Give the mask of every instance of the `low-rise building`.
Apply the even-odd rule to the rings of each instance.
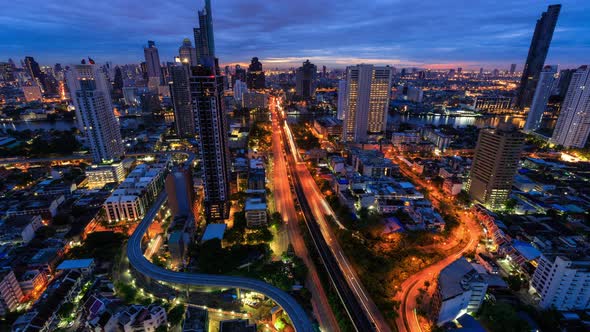
[[[341,137],[342,131],[342,120],[339,120],[333,117],[325,117],[319,118],[314,120],[313,127],[318,135],[322,138],[327,139],[331,137],[337,138]]]
[[[108,183],[119,183],[124,180],[125,176],[125,171],[122,163],[120,162],[110,164],[92,165],[85,169],[85,174],[87,178],[87,186],[90,188],[101,188]]]
[[[116,316],[118,322],[123,328],[124,332],[154,332],[157,328],[166,324],[167,322],[167,316],[164,308],[154,304],[152,304],[147,307],[139,305],[132,305],[125,311]]]
[[[484,279],[463,256],[443,269],[438,278],[437,292],[436,292],[432,302],[434,319],[439,326],[445,323],[456,319],[467,313],[471,314],[477,312],[483,302],[487,289],[488,285]]]
[[[27,244],[35,237],[35,232],[43,225],[41,215],[20,215],[8,217],[0,221],[0,244],[12,244],[10,245]]]
[[[48,283],[48,279],[45,273],[38,270],[27,270],[19,279],[19,285],[23,293],[23,295],[28,296],[31,298],[37,298],[40,293],[45,289]]]
[[[79,272],[86,276],[90,275],[93,271],[95,267],[94,259],[79,259],[65,260],[58,266],[56,270],[59,271],[70,272],[68,271],[74,270]]]
[[[251,197],[246,199],[245,206],[244,210],[247,224],[247,227],[251,228],[260,227],[266,226],[268,221],[267,218],[267,205],[263,198],[257,197]]]
[[[201,309],[197,307],[192,306],[188,306],[185,312],[184,320],[182,326],[182,332],[208,332],[208,326],[209,322],[208,317],[208,311],[205,309]]]

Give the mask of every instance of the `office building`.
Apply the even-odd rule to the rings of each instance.
[[[247,84],[239,79],[236,79],[233,85],[233,89],[234,99],[237,103],[241,103],[244,93],[248,93]]]
[[[392,68],[388,66],[381,67],[365,64],[347,67],[347,100],[343,126],[343,140],[346,142],[353,142],[357,143],[366,142],[371,136],[384,134],[386,128],[387,110],[388,112],[391,90]]]
[[[491,129],[482,129],[479,135],[469,181],[469,195],[475,200],[483,204],[490,209],[497,209],[503,207],[508,198],[519,163],[524,136],[521,132],[512,127],[507,126],[503,128]]]
[[[94,163],[108,162],[119,159],[124,153],[123,145],[118,121],[115,117],[111,100],[109,83],[102,71],[96,64],[81,64],[79,65],[72,65],[66,75],[67,84],[76,110],[76,117],[79,129],[85,136],[89,144]]]
[[[537,21],[534,33],[531,42],[528,54],[522,75],[520,85],[517,91],[515,106],[520,109],[524,109],[525,107],[529,107],[532,101],[539,76],[543,68],[558,18],[561,7],[561,5],[550,5],[547,11],[542,13],[541,16]]]
[[[189,81],[190,69],[188,65],[180,63],[177,63],[170,68],[171,79],[170,88],[171,97],[174,111],[175,125],[177,136],[190,138],[195,136],[195,127],[193,109],[192,103],[190,97],[190,90]]]
[[[23,298],[23,294],[18,282],[13,271],[10,269],[7,269],[0,271],[0,316],[4,316],[7,312],[15,310],[22,299]]]
[[[308,60],[306,60],[301,67],[298,68],[296,72],[296,95],[305,98],[311,98],[315,95],[315,90],[317,71],[317,67]]]
[[[572,74],[570,84],[561,107],[561,111],[556,124],[551,141],[558,145],[561,145],[568,148],[570,147],[583,148],[586,144],[590,131],[590,67],[585,65],[580,67],[576,72]]]
[[[268,107],[268,97],[266,94],[253,91],[249,92],[242,93],[242,107],[249,109],[263,109]]]
[[[148,82],[148,86],[152,91],[157,90],[158,86],[163,83],[163,77],[160,62],[159,53],[154,41],[148,41],[148,45],[144,49],[144,53],[146,65],[147,78]]]
[[[193,212],[193,204],[195,199],[193,182],[191,169],[187,167],[179,167],[168,174],[165,181],[165,189],[168,196],[168,205],[173,217],[180,216],[192,216]]]
[[[586,310],[590,309],[590,258],[586,257],[578,257],[567,255],[555,255],[543,254],[538,260],[538,265],[532,278],[531,287],[539,296],[540,300],[539,304],[541,308],[546,309],[554,308],[561,311],[576,310]]]
[[[339,80],[338,85],[338,91],[337,112],[337,119],[339,120],[343,120],[345,115],[345,113],[347,106],[347,85],[346,80]]]
[[[44,87],[42,85],[44,81],[44,73],[42,72],[40,67],[33,57],[29,56],[26,56],[24,60],[24,67],[27,73],[33,82],[34,83],[36,83],[42,87]]]
[[[117,162],[113,163],[96,165],[91,165],[85,169],[85,173],[87,180],[87,187],[92,189],[105,187],[104,186],[109,183],[119,183],[124,180],[125,176],[125,170],[122,162]]]
[[[215,59],[215,50],[213,29],[212,22],[212,17],[211,0],[205,0],[205,9],[198,11],[198,17],[199,27],[194,29],[194,36],[197,59],[198,64],[201,64],[205,66],[213,66]]]
[[[195,66],[198,64],[197,59],[197,53],[196,48],[192,47],[191,41],[187,38],[185,38],[182,44],[179,48],[179,55],[181,63],[185,64],[189,64],[191,66]]]
[[[247,225],[248,228],[252,228],[263,227],[267,225],[267,204],[263,198],[257,197],[250,197],[246,199],[244,208]]]
[[[509,73],[510,73],[511,76],[515,74],[516,70],[516,68],[517,64],[511,64]]]
[[[483,302],[488,287],[488,283],[484,279],[463,256],[443,269],[438,278],[437,289],[432,301],[434,319],[439,326],[456,319],[467,313],[472,314],[477,312]]]
[[[244,83],[246,82],[247,72],[246,74],[246,69],[242,68],[240,65],[236,65],[235,67],[234,74],[232,77],[232,87],[238,79],[239,80]]]
[[[257,57],[251,59],[251,64],[249,65],[246,80],[248,89],[265,89],[265,74],[263,70],[262,64]]]
[[[229,185],[230,179],[230,155],[227,142],[228,130],[226,115],[223,109],[222,97],[223,91],[223,76],[215,74],[215,69],[200,66],[192,68],[192,73],[190,79],[190,87],[193,112],[199,152],[203,168],[204,192],[204,204],[206,217],[209,221],[226,219],[229,217],[230,189]]]
[[[540,127],[542,118],[547,106],[548,99],[552,93],[553,88],[557,74],[557,66],[545,66],[539,76],[538,82],[527,118],[524,128],[525,131],[535,131]]]
[[[501,96],[480,96],[475,98],[473,105],[473,107],[475,110],[487,113],[499,114],[507,112],[510,112],[511,103],[513,98]]]
[[[564,99],[570,84],[572,76],[576,69],[564,69],[566,70],[561,70],[559,73],[559,79],[555,87],[555,91],[554,94],[558,95],[561,101]]]

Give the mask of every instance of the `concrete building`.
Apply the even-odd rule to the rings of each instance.
[[[344,120],[345,113],[347,108],[347,81],[345,80],[339,80],[338,85],[338,93],[337,114],[337,119],[340,120]]]
[[[18,282],[13,271],[10,269],[7,269],[0,271],[0,316],[4,316],[7,312],[15,310],[22,299],[23,298],[23,294]]]
[[[248,93],[247,85],[246,82],[240,81],[242,80],[237,79],[234,84],[233,87],[234,100],[241,105],[242,100],[245,93]]]
[[[209,322],[207,310],[192,306],[188,306],[185,312],[184,320],[182,326],[182,332],[208,332],[208,326]]]
[[[171,78],[170,89],[174,111],[175,125],[176,132],[178,136],[187,138],[194,137],[196,133],[195,129],[194,116],[190,95],[189,79],[190,71],[188,64],[177,63],[170,67],[170,74]]]
[[[10,216],[0,221],[0,245],[9,244],[13,246],[23,244],[28,244],[35,236],[36,231],[43,226],[41,215],[20,215],[18,216]]]
[[[158,327],[167,325],[167,316],[164,308],[154,304],[150,304],[147,308],[140,305],[132,305],[125,311],[118,314],[117,318],[119,325],[123,327],[123,332],[155,332]]]
[[[489,129],[482,129],[479,135],[469,181],[469,193],[472,198],[477,201],[492,209],[497,209],[502,207],[508,198],[519,163],[524,137],[522,133],[514,128],[505,127],[507,128]]]
[[[266,226],[268,222],[267,211],[267,205],[263,198],[255,197],[246,198],[244,211],[247,223],[247,227],[252,228],[261,227]]]
[[[343,127],[343,141],[348,142],[360,143],[368,141],[371,136],[381,135],[386,131],[387,114],[391,92],[392,68],[388,66],[378,67],[372,65],[363,64],[352,66],[347,67],[347,103]]]
[[[177,168],[166,176],[165,185],[165,189],[168,195],[168,207],[170,208],[173,217],[181,215],[193,217],[193,206],[195,199],[194,187],[191,170],[188,168]]]
[[[473,104],[473,108],[478,111],[489,113],[499,114],[509,112],[511,107],[512,102],[512,98],[508,97],[500,96],[483,96],[481,97],[476,97]]]
[[[568,90],[564,99],[551,141],[556,144],[561,145],[567,148],[570,147],[582,148],[586,145],[590,131],[590,87],[590,67],[586,65],[579,67],[572,75]]]
[[[557,66],[545,66],[540,74],[538,82],[527,118],[524,128],[525,131],[534,131],[540,127],[543,115],[547,107],[547,103],[553,89],[557,76]]]
[[[85,169],[85,173],[87,180],[87,186],[92,189],[95,188],[101,188],[108,183],[119,183],[124,180],[125,176],[125,170],[122,162],[114,162],[116,163],[93,165],[90,166]]]
[[[157,87],[163,83],[161,65],[158,49],[155,45],[155,41],[148,41],[147,47],[144,47],[144,54],[145,58],[147,75],[148,83],[148,88],[152,91],[157,91]]]
[[[124,149],[121,136],[119,124],[114,114],[110,93],[110,83],[98,65],[92,64],[83,64],[79,65],[72,65],[66,74],[67,83],[69,88],[76,111],[76,117],[79,129],[88,140],[94,163],[108,162],[119,159],[124,153]]]
[[[41,101],[42,99],[42,93],[41,89],[38,85],[34,84],[36,85],[25,86],[21,86],[21,89],[27,102],[37,101]]]
[[[316,87],[317,67],[308,60],[302,63],[302,66],[297,69],[296,74],[296,95],[305,98],[311,98],[314,96]]]
[[[252,91],[250,92],[246,92],[242,93],[242,107],[245,108],[252,109],[256,108],[260,109],[268,107],[268,97],[266,94]]]
[[[558,310],[586,310],[590,309],[590,258],[586,257],[576,257],[564,255],[555,255],[543,254],[538,261],[538,265],[532,278],[531,287],[540,297],[540,306],[545,309],[553,307]]]
[[[488,284],[484,279],[465,258],[461,257],[443,269],[438,278],[437,290],[432,301],[434,319],[439,326],[458,318],[467,313],[470,314],[477,312],[483,301],[487,290]]]
[[[253,57],[249,66],[246,78],[247,85],[248,89],[257,90],[265,88],[265,73],[263,70],[262,64],[257,57]]]
[[[197,59],[197,53],[196,49],[192,46],[190,39],[186,38],[184,38],[182,44],[179,48],[179,55],[181,63],[185,64],[189,64],[191,66],[195,66],[198,64]]]

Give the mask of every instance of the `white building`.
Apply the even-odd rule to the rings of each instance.
[[[112,193],[105,201],[103,205],[106,213],[106,217],[109,222],[134,221],[141,219],[149,208],[149,204],[155,200],[164,185],[164,176],[166,168],[164,165],[158,164],[153,165],[141,164],[136,167],[118,187]]]
[[[556,144],[566,147],[575,147],[580,148],[584,147],[587,141],[590,130],[590,68],[586,65],[581,67],[573,73],[570,84],[561,108],[561,112],[557,121],[551,141]]]
[[[252,197],[247,199],[245,203],[245,215],[247,223],[247,227],[251,228],[254,227],[261,227],[267,225],[267,205],[262,198],[256,198]]]
[[[347,92],[346,96],[347,104],[343,126],[343,141],[356,143],[365,142],[373,135],[378,135],[385,132],[387,115],[391,91],[392,72],[392,68],[388,66],[384,66],[376,67],[372,65],[364,64],[353,66],[347,67]]]
[[[540,127],[542,118],[547,106],[547,102],[550,96],[557,77],[557,66],[548,65],[544,67],[540,75],[531,105],[524,128],[525,131],[534,131]]]
[[[118,321],[118,324],[122,326],[124,332],[155,332],[157,328],[166,324],[167,324],[167,316],[164,308],[155,304],[151,304],[147,308],[140,305],[131,305],[126,311],[122,312],[116,317],[118,319],[111,319],[111,321]]]
[[[85,174],[87,178],[87,183],[88,187],[93,188],[101,188],[108,183],[113,183],[111,182],[119,183],[124,180],[125,176],[125,171],[122,163],[118,162],[117,163],[97,165],[92,165],[85,170]]]
[[[344,119],[345,114],[347,106],[347,84],[346,80],[340,80],[338,86],[338,94],[337,115],[337,119],[342,120]]]
[[[124,150],[120,130],[119,124],[113,112],[113,108],[110,93],[110,84],[101,70],[98,65],[90,64],[83,64],[81,65],[72,65],[66,74],[67,82],[76,110],[76,116],[79,128],[84,134],[89,143],[94,162],[97,163],[118,159],[124,154]]]
[[[0,271],[0,317],[7,313],[6,312],[15,310],[23,297],[23,294],[14,273],[11,269]]]
[[[540,306],[545,309],[553,307],[558,310],[586,310],[590,309],[590,258],[586,257],[582,258],[573,258],[562,256],[542,255],[538,261],[538,266],[532,278],[531,288],[540,296]]]
[[[35,236],[36,231],[43,226],[41,215],[16,215],[8,217],[3,220],[0,220],[0,245],[5,244],[17,245],[18,244],[28,244]]]
[[[460,317],[466,313],[476,313],[483,301],[487,290],[488,285],[483,278],[465,258],[461,257],[442,270],[438,278],[438,290],[433,300],[433,304],[437,315],[436,320],[439,326]]]
[[[246,82],[242,82],[240,79],[236,80],[233,88],[234,100],[241,103],[244,94],[248,92],[247,86]]]

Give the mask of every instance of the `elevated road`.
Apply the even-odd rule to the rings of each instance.
[[[232,276],[201,274],[171,271],[157,266],[148,261],[144,255],[141,245],[142,238],[153,221],[157,213],[166,200],[167,196],[163,191],[146,214],[129,239],[127,247],[127,254],[130,264],[140,273],[155,280],[178,284],[196,286],[204,286],[224,288],[237,288],[244,289],[260,293],[270,298],[283,308],[291,320],[296,331],[301,332],[314,332],[312,323],[304,310],[295,299],[285,292],[276,287],[259,280],[248,278]],[[189,157],[187,162],[192,162],[194,155],[188,152],[185,152]],[[184,153],[179,150],[174,153]]]

